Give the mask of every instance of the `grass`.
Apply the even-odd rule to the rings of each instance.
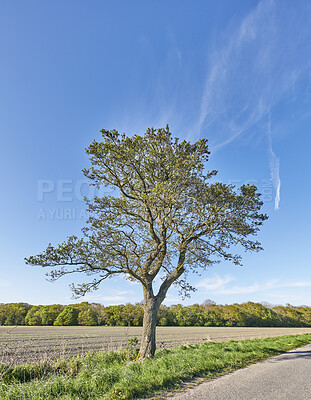
[[[37,400],[41,399],[48,400],[56,399],[67,400],[131,399],[153,395],[157,391],[164,389],[176,388],[181,385],[183,381],[198,377],[212,378],[245,366],[249,364],[284,352],[304,345],[311,342],[311,333],[291,336],[281,336],[273,338],[233,341],[222,343],[208,342],[198,345],[185,345],[157,351],[154,359],[141,362],[135,361],[136,347],[135,339],[131,341],[125,350],[117,352],[111,352],[91,353],[52,363],[38,364],[31,364],[9,368],[3,365],[0,369],[0,378],[2,370],[2,378],[0,382],[0,399],[20,400],[25,399]]]

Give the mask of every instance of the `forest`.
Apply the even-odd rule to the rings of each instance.
[[[157,326],[189,326],[268,327],[311,327],[311,307],[306,306],[278,305],[271,305],[267,303],[259,303],[249,302],[240,304],[224,305],[218,305],[209,299],[203,303],[186,306],[180,304],[168,306],[162,305],[158,311]],[[78,304],[64,305],[57,304],[49,305],[32,305],[25,303],[14,303],[0,304],[0,325],[10,326],[15,325],[52,326],[143,326],[143,303],[110,306],[106,306],[96,303],[83,302]]]

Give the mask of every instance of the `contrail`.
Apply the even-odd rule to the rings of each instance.
[[[273,150],[272,143],[271,120],[271,117],[269,113],[268,128],[268,138],[269,150],[270,160],[269,164],[270,168],[271,176],[273,187],[274,187],[276,192],[275,197],[275,210],[279,210],[280,197],[281,179],[280,181],[279,170],[280,164],[279,159],[276,155]]]

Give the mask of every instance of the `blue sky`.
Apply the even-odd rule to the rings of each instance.
[[[309,163],[311,140],[311,2],[302,0],[220,1],[215,2],[182,0],[158,1],[33,1],[2,0],[0,4],[0,179],[1,185],[0,302],[24,301],[33,304],[72,303],[68,285],[73,279],[72,275],[52,284],[46,281],[44,269],[25,266],[24,257],[40,253],[50,242],[56,245],[72,234],[78,234],[85,221],[83,194],[92,195],[80,170],[89,165],[84,150],[94,138],[100,139],[99,129],[115,129],[131,134],[144,132],[150,126],[161,127],[169,123],[173,135],[190,140],[208,138],[212,154],[207,168],[218,170],[221,181],[238,185],[249,182],[256,184],[264,199],[264,210],[270,217],[258,236],[266,251],[256,254],[245,254],[242,268],[224,262],[208,270],[201,276],[190,276],[190,281],[199,289],[183,304],[202,303],[206,298],[222,303],[265,301],[275,304],[311,305],[310,232],[310,168]],[[112,279],[104,283],[99,291],[87,296],[86,300],[100,302],[105,305],[141,301],[142,294],[139,286],[120,279]],[[173,287],[166,299],[167,304],[183,302]]]

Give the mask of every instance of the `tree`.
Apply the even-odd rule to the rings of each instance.
[[[58,316],[54,322],[55,327],[56,326],[71,326],[78,325],[78,311],[74,308],[70,306],[67,306]]]
[[[90,326],[94,326],[98,325],[98,321],[96,313],[91,309],[86,309],[88,310],[83,310],[79,312],[78,319],[78,323],[79,325]]]
[[[63,311],[64,307],[64,306],[56,304],[53,305],[43,306],[40,311],[42,320],[42,325],[53,325],[55,321],[59,314]]]
[[[93,200],[86,199],[89,218],[81,239],[73,236],[55,248],[50,244],[43,253],[25,259],[28,264],[55,268],[48,274],[52,281],[75,271],[94,277],[91,281],[72,287],[74,295],[80,296],[98,287],[101,282],[110,277],[120,274],[130,280],[138,282],[143,286],[144,308],[143,331],[140,352],[141,358],[152,357],[156,349],[155,333],[158,310],[172,284],[179,285],[182,294],[187,295],[192,288],[187,281],[187,271],[204,269],[221,259],[233,261],[236,265],[241,265],[241,255],[230,252],[232,244],[253,252],[261,250],[260,243],[249,238],[257,232],[267,216],[259,213],[262,203],[254,185],[244,185],[237,189],[232,185],[211,181],[218,171],[205,172],[205,164],[208,160],[209,152],[206,138],[193,143],[173,138],[167,125],[165,129],[148,129],[144,135],[129,137],[114,130],[102,130],[102,142],[94,140],[86,150],[92,165],[84,173],[96,187],[109,187],[112,191],[110,195],[95,196]],[[161,270],[164,276],[158,292],[154,294],[153,281]]]
[[[0,325],[7,325],[5,326],[14,325],[25,325],[25,318],[27,314],[27,313],[31,308],[32,306],[26,303],[10,303],[6,304],[1,304],[0,307]]]
[[[243,311],[246,315],[245,326],[276,326],[280,324],[279,319],[277,313],[261,304],[252,302],[242,303],[242,304],[238,305],[238,308]]]
[[[42,319],[40,313],[41,306],[33,306],[28,312],[25,318],[25,324],[33,326],[33,325],[38,326],[42,325]]]
[[[245,326],[245,314],[235,305],[226,305],[222,307],[222,317],[225,322],[226,327],[227,326]]]

